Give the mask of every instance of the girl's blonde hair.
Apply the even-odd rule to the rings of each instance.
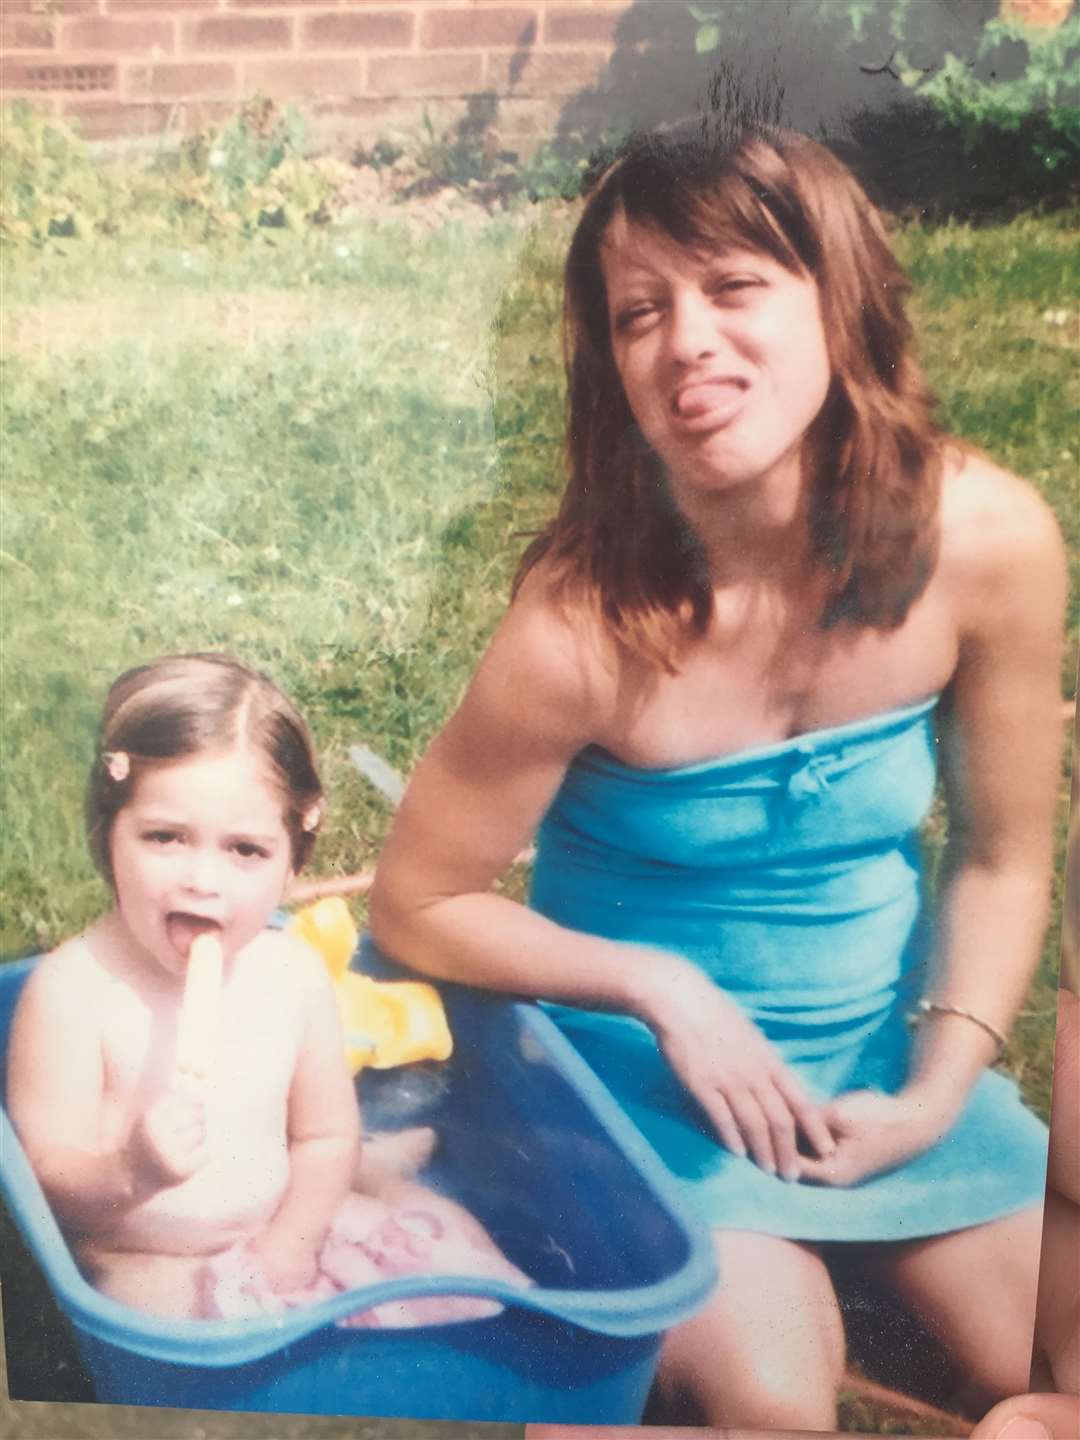
[[[590,597],[613,635],[634,652],[670,671],[690,636],[705,632],[712,610],[712,587],[695,538],[670,500],[661,467],[637,428],[613,359],[600,249],[615,216],[664,234],[692,252],[707,254],[734,247],[761,251],[794,274],[811,276],[817,286],[833,378],[825,404],[807,435],[805,451],[813,485],[811,525],[817,557],[832,579],[823,625],[845,620],[885,628],[898,625],[925,586],[935,565],[943,437],[933,421],[933,402],[916,360],[905,305],[910,283],[892,252],[881,218],[848,169],[820,144],[793,132],[753,126],[725,139],[700,121],[634,137],[600,178],[588,199],[572,240],[565,269],[564,346],[568,382],[567,485],[557,516],[525,550],[514,591],[543,556],[559,582]]]
[[[140,772],[147,766],[241,746],[260,754],[267,764],[270,781],[280,789],[285,805],[285,823],[290,837],[293,869],[299,872],[311,853],[321,816],[322,789],[309,729],[294,705],[268,677],[221,653],[170,655],[128,670],[112,684],[106,699],[87,790],[86,823],[89,846],[97,868],[111,886],[113,880],[110,851],[111,829],[118,813],[130,799]]]

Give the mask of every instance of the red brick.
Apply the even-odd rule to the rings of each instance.
[[[480,87],[482,76],[482,55],[465,53],[453,55],[374,56],[370,65],[368,88],[370,92],[395,95],[402,94],[461,95],[475,90]]]
[[[545,14],[543,38],[546,43],[574,44],[584,42],[607,44],[614,42],[617,27],[625,12],[625,5],[618,8],[596,8],[583,5],[553,7]]]
[[[533,45],[537,34],[536,11],[520,8],[494,8],[496,9],[438,10],[427,13],[423,19],[422,46],[430,49],[456,47],[499,46],[519,47]]]
[[[54,49],[56,42],[55,27],[46,19],[24,18],[17,17],[8,19],[6,10],[0,23],[0,48]]]
[[[308,48],[396,47],[401,48],[412,46],[414,23],[412,15],[400,12],[381,11],[364,13],[327,13],[305,20],[303,31],[303,43]]]
[[[92,140],[136,136],[159,135],[168,123],[172,108],[168,105],[133,105],[107,101],[65,100],[62,104],[63,119],[77,122],[78,132],[87,139]]]
[[[5,18],[16,15],[33,15],[41,17],[47,16],[97,13],[100,9],[101,0],[0,0],[0,8]]]
[[[608,58],[604,49],[569,51],[536,51],[523,58],[511,55],[488,55],[485,81],[487,87],[498,92],[538,96],[571,93],[592,82],[603,68]]]
[[[104,0],[105,10],[110,14],[153,13],[181,18],[196,10],[219,9],[224,0]]]
[[[236,66],[230,61],[190,62],[133,66],[126,72],[124,92],[134,97],[180,99],[196,95],[233,95],[236,91]]]
[[[292,47],[292,19],[281,17],[222,15],[204,17],[194,22],[189,31],[194,48],[205,50],[240,49],[287,50]]]
[[[46,55],[38,57],[0,58],[0,91],[21,93],[104,92],[115,88],[117,81],[117,66],[112,63],[65,61]]]
[[[92,51],[105,50],[115,54],[139,54],[155,50],[172,51],[174,47],[174,26],[171,19],[112,19],[99,16],[67,21],[61,26],[60,43],[63,51]]]
[[[242,69],[242,88],[245,93],[258,92],[274,96],[317,97],[330,93],[347,96],[363,94],[365,87],[365,65],[362,57],[348,58],[325,57],[317,59],[277,59],[245,62]]]

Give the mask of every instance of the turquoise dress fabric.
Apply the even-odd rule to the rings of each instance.
[[[631,768],[595,746],[577,756],[540,828],[531,899],[532,907],[566,927],[678,953],[694,962],[740,1003],[819,1100],[861,1087],[893,1092],[905,1081],[910,1038],[903,1016],[920,992],[932,931],[926,903],[919,832],[932,800],[937,769],[932,699],[914,706],[703,763],[655,771]],[[955,1127],[934,1147],[902,1165],[847,1189],[785,1182],[721,1147],[705,1116],[671,1072],[648,1028],[631,1017],[551,1005],[548,1010],[684,1187],[709,1224],[809,1240],[879,1241],[915,1238],[972,1226],[1040,1202],[1045,1182],[1047,1131],[1022,1105],[1013,1082],[992,1070],[981,1077]]]

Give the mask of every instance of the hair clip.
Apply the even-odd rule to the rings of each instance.
[[[110,780],[120,784],[128,778],[131,768],[131,759],[129,753],[124,750],[102,752],[102,762]]]
[[[310,833],[316,831],[324,814],[324,800],[320,797],[305,810],[301,817],[301,829],[305,832]]]

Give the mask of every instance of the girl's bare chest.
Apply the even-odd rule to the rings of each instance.
[[[297,1009],[256,995],[225,994],[211,1038],[208,1090],[218,1105],[233,1109],[277,1107],[285,1101],[300,1041]],[[113,1123],[123,1128],[177,1083],[177,1006],[130,994],[113,1006],[103,1033],[104,1106]]]

